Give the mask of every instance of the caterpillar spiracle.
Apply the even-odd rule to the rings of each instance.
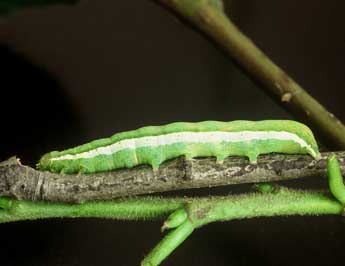
[[[317,160],[320,156],[317,144],[311,130],[305,125],[295,121],[287,120],[275,120],[249,121],[240,120],[228,122],[211,121],[195,122],[177,122],[160,126],[147,126],[134,130],[115,134],[110,137],[97,140],[63,151],[54,151],[46,154],[39,160],[38,169],[54,172],[70,174],[77,173],[92,173],[112,170],[122,168],[131,168],[138,165],[147,164],[152,166],[153,170],[158,170],[160,164],[167,160],[179,157],[183,155],[187,158],[214,156],[219,163],[229,156],[246,156],[251,163],[256,163],[257,157],[261,154],[275,153],[298,154],[309,154]]]

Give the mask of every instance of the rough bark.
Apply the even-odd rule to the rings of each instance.
[[[220,186],[233,184],[265,182],[271,181],[292,179],[304,177],[320,177],[326,175],[326,159],[330,153],[322,153],[322,159],[317,161],[306,155],[282,155],[274,154],[260,156],[257,164],[250,164],[246,158],[240,157],[230,157],[221,164],[217,164],[214,158],[202,158],[187,160],[183,157],[163,163],[158,171],[154,173],[150,166],[140,166],[130,169],[124,169],[100,173],[71,175],[42,172],[20,164],[18,159],[14,157],[0,164],[0,195],[18,199],[39,200],[59,202],[82,202],[92,200],[107,200],[121,197],[158,192],[194,188]],[[345,151],[336,153],[343,173],[345,173]]]

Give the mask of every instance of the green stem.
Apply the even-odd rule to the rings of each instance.
[[[74,218],[85,217],[91,217],[108,218],[124,220],[153,219],[161,218],[167,216],[175,211],[186,207],[190,219],[199,226],[203,224],[220,220],[228,220],[264,216],[287,215],[304,215],[339,214],[342,208],[342,204],[335,200],[330,196],[320,192],[293,190],[284,188],[280,188],[276,193],[252,193],[222,197],[196,198],[161,198],[157,197],[135,198],[130,198],[110,201],[90,202],[74,205],[43,202],[36,202],[15,200],[9,199],[4,197],[0,198],[0,207],[4,210],[0,210],[0,223],[22,220],[29,220],[59,217],[70,217]]]
[[[202,203],[196,201],[191,203],[188,210],[189,218],[193,223],[197,227],[213,222],[246,218],[261,217],[297,215],[311,215],[334,214],[341,214],[342,210],[342,205],[327,195],[322,193],[309,191],[293,190],[281,187],[276,193],[257,193],[235,196],[230,198],[226,197],[222,199],[209,199]]]
[[[0,207],[4,210],[0,210],[0,223],[17,221],[22,220],[30,220],[47,218],[66,217],[78,218],[79,217],[93,217],[108,218],[124,220],[151,219],[163,217],[182,207],[184,200],[180,199],[165,199],[157,197],[137,198],[130,198],[110,201],[88,202],[76,205],[42,202],[37,202],[14,200],[4,197],[0,199]]]
[[[271,193],[265,189],[263,193],[254,193],[234,196],[191,199],[185,204],[185,210],[189,217],[185,218],[183,209],[176,210],[168,219],[165,224],[178,224],[181,220],[186,219],[185,221],[165,237],[150,253],[143,261],[141,265],[150,266],[157,266],[162,261],[192,233],[193,229],[207,224],[212,222],[248,218],[268,216],[307,215],[334,214],[341,214],[343,209],[341,204],[328,195],[320,192],[302,191],[276,187]]]
[[[338,201],[345,205],[345,187],[341,173],[341,169],[340,169],[338,160],[337,159],[335,154],[333,154],[328,158],[327,165],[327,171],[329,183],[330,190],[331,192]]]
[[[304,191],[280,188],[271,193],[251,193],[240,195],[232,195],[224,197],[194,198],[160,198],[156,197],[138,198],[132,198],[103,202],[89,202],[76,205],[60,204],[44,202],[36,202],[13,200],[6,198],[0,198],[0,223],[22,220],[27,220],[58,217],[90,217],[109,218],[126,220],[155,219],[165,217],[174,212],[168,220],[167,227],[177,227],[171,231],[145,259],[143,265],[156,266],[163,260],[192,233],[195,228],[212,222],[265,216],[296,215],[342,214],[343,205],[331,196],[321,192]]]
[[[144,259],[141,264],[143,266],[157,266],[179,246],[193,231],[195,228],[193,224],[188,220],[186,220],[180,225],[175,229],[168,233],[150,253]]]

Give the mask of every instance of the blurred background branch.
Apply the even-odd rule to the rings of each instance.
[[[268,57],[245,35],[237,28],[226,14],[221,0],[156,0],[154,1],[172,10],[175,14],[191,23],[191,25],[205,34],[213,41],[223,48],[228,56],[234,59],[252,76],[258,81],[264,85],[263,89],[272,94],[297,117],[305,121],[311,126],[313,130],[319,133],[328,144],[339,149],[345,149],[345,125],[331,113],[326,110],[322,105],[297,83]]]

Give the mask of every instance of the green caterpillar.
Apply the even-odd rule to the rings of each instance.
[[[122,168],[130,168],[138,165],[147,164],[152,166],[156,172],[162,162],[184,155],[188,158],[214,156],[220,164],[227,156],[247,156],[251,163],[255,163],[258,155],[267,153],[308,154],[317,159],[320,155],[315,139],[310,129],[303,124],[294,121],[284,120],[242,121],[229,122],[207,121],[194,123],[178,122],[160,126],[149,126],[126,132],[118,133],[109,138],[99,139],[86,144],[62,151],[53,151],[43,156],[38,163],[38,169],[70,174],[75,173],[90,173],[106,171]]]

